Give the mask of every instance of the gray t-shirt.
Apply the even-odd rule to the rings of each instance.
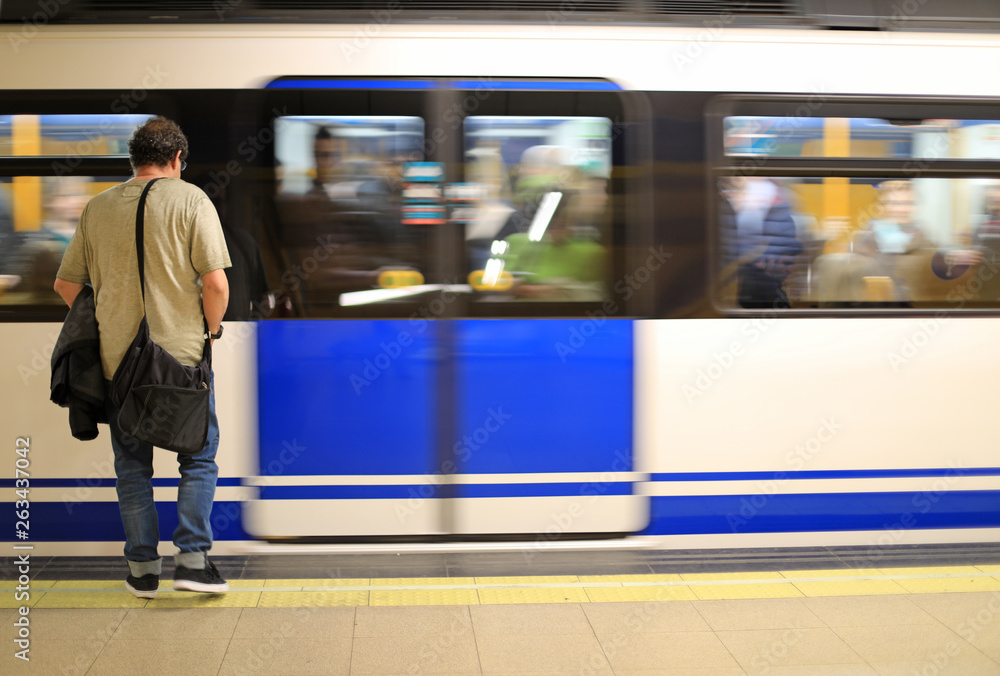
[[[149,191],[144,210],[145,309],[152,339],[184,365],[193,366],[201,361],[204,342],[204,329],[201,296],[201,277],[209,272],[230,267],[231,263],[217,212],[203,191],[181,179],[160,179]],[[79,225],[65,252],[57,277],[72,283],[90,283],[94,288],[104,377],[111,379],[136,333],[143,311],[135,247],[135,219],[139,198],[147,180],[124,182],[92,198],[82,213]]]

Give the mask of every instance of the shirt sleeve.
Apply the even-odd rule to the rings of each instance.
[[[73,283],[86,284],[91,282],[87,264],[86,247],[86,237],[84,224],[89,205],[82,212],[78,226],[65,251],[59,268],[56,275],[58,279]]]
[[[195,202],[195,211],[191,242],[191,262],[197,273],[202,276],[215,270],[228,268],[232,265],[219,218],[214,206],[206,196],[202,196]]]

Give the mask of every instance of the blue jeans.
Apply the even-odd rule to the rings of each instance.
[[[106,380],[105,401],[115,459],[116,485],[119,507],[126,538],[124,553],[132,574],[137,577],[151,573],[157,575],[161,574],[161,559],[157,552],[160,536],[151,480],[153,473],[153,446],[123,434],[117,423],[118,410],[111,401],[110,391],[111,383]],[[180,551],[175,557],[176,565],[192,569],[205,569],[207,554],[212,544],[212,531],[210,521],[218,471],[215,459],[219,441],[219,432],[215,406],[213,372],[211,382],[208,437],[205,447],[196,455],[177,454],[181,476],[177,496],[178,525],[173,534],[173,542]]]

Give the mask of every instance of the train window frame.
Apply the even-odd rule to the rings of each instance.
[[[725,151],[725,120],[730,117],[875,118],[894,120],[1000,120],[1000,100],[981,97],[930,97],[841,95],[813,93],[795,95],[721,94],[711,99],[706,107],[706,191],[709,247],[708,286],[712,305],[722,316],[928,316],[971,315],[994,316],[1000,314],[1000,300],[988,305],[969,306],[965,299],[949,305],[929,300],[916,307],[899,302],[884,303],[870,302],[859,306],[815,307],[741,307],[723,300],[722,270],[722,238],[717,185],[723,178],[745,176],[815,179],[838,177],[853,179],[910,180],[916,178],[969,179],[1000,179],[1000,159],[952,158],[794,157],[758,154],[727,155]]]

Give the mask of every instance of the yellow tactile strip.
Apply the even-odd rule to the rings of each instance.
[[[581,603],[776,598],[1000,591],[1000,566],[974,566],[919,568],[808,570],[769,572],[570,576],[424,578],[231,580],[229,594],[213,595],[171,591],[169,580],[163,580],[156,600],[137,599],[131,595],[120,581],[32,581],[28,598],[17,592],[17,582],[0,582],[0,609],[26,606],[45,608],[310,607],[341,606],[470,605],[533,603]]]

